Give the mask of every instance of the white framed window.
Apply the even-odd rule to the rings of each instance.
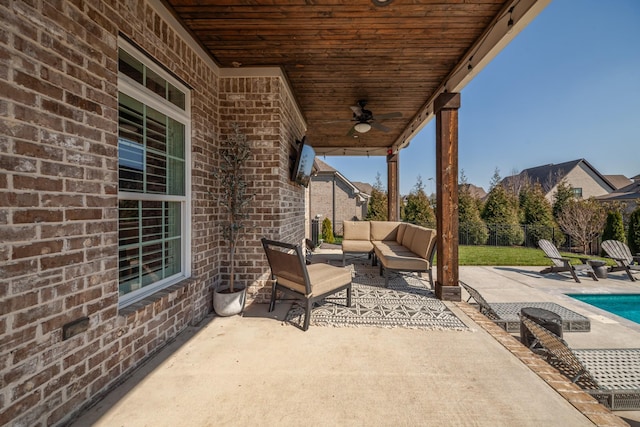
[[[573,193],[576,198],[581,199],[583,198],[583,193],[582,188],[572,188]]]
[[[190,276],[190,160],[190,93],[188,88],[124,40],[119,39],[118,82],[118,236],[119,306],[124,307]]]

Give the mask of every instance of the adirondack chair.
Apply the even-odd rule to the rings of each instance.
[[[610,272],[621,271],[625,271],[632,282],[638,280],[633,276],[632,272],[640,272],[640,255],[633,256],[627,244],[616,240],[607,240],[602,242],[602,249],[606,252],[607,256],[615,261],[616,265],[609,268]]]
[[[593,280],[598,281],[592,266],[588,262],[587,258],[582,259],[583,263],[584,264],[572,265],[569,258],[562,257],[555,245],[549,241],[544,239],[538,240],[538,245],[544,252],[546,256],[552,261],[553,265],[544,269],[539,273],[543,274],[565,272],[569,272],[577,283],[581,283],[576,273],[585,273],[592,277]]]

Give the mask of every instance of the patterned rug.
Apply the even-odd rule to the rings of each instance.
[[[428,281],[413,273],[391,276],[388,289],[384,287],[384,278],[380,276],[377,268],[361,264],[352,265],[345,267],[351,269],[353,278],[352,285],[352,307],[346,307],[346,291],[327,297],[316,305],[312,311],[310,324],[316,326],[349,327],[359,327],[408,328],[430,330],[468,330],[467,326],[437,298],[428,287]],[[303,324],[305,309],[295,302],[284,320],[299,327]]]

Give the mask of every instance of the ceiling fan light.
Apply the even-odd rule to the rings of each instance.
[[[368,132],[371,128],[371,126],[369,123],[363,122],[361,123],[357,123],[354,127],[355,130],[360,133],[364,133]]]

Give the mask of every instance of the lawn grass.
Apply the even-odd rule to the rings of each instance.
[[[465,246],[461,245],[459,248],[459,265],[464,266],[480,265],[499,266],[548,266],[552,264],[549,259],[545,257],[544,252],[538,248],[513,247],[495,246]],[[580,257],[585,257],[585,255],[571,253],[561,252],[561,255],[570,259],[572,264],[581,264]],[[593,256],[587,256],[590,258],[605,260],[609,265],[614,265],[611,260]]]
[[[464,266],[543,266],[550,266],[551,262],[544,254],[542,250],[538,248],[530,248],[518,246],[507,247],[505,246],[475,246],[459,245],[459,265]],[[607,266],[616,264],[610,259],[573,253],[561,252],[561,255],[570,259],[572,264],[582,264],[580,257],[587,257],[591,259],[599,259],[607,262]],[[340,245],[342,241],[342,236],[336,236],[335,245]]]

